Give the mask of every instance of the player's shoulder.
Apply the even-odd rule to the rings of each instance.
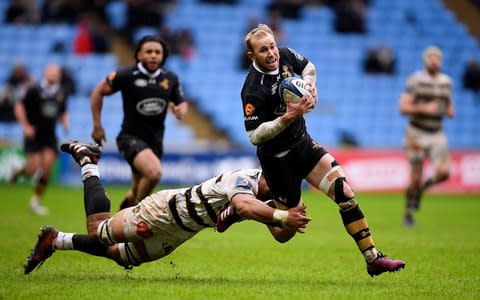
[[[170,70],[163,68],[161,70],[161,74],[165,77],[175,80],[178,80],[178,75],[174,72]]]
[[[451,84],[452,83],[452,79],[448,74],[444,73],[440,73],[439,76],[439,81]]]
[[[256,190],[261,174],[261,170],[257,169],[242,169],[224,174],[228,182],[231,186],[231,188],[238,189]]]

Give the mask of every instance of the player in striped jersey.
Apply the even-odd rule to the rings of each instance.
[[[100,182],[97,163],[101,155],[101,148],[97,146],[90,146],[73,142],[62,144],[61,150],[71,154],[82,167],[82,178],[84,185],[84,197],[88,235],[59,232],[51,226],[43,226],[36,244],[24,267],[26,275],[41,264],[57,250],[77,250],[90,254],[110,258],[122,266],[129,268],[164,257],[204,228],[215,228],[218,216],[230,203],[234,205],[238,214],[244,219],[250,219],[267,224],[271,233],[278,242],[286,242],[298,232],[302,234],[311,218],[306,216],[306,208],[303,203],[287,211],[276,209],[273,200],[267,205],[261,201],[269,200],[269,190],[261,171],[257,169],[248,169],[225,173],[192,187],[160,191],[145,198],[137,206],[124,209],[110,217],[110,201]]]
[[[424,70],[413,73],[407,80],[406,87],[400,98],[399,110],[401,114],[409,116],[409,122],[405,131],[404,143],[411,167],[410,182],[406,192],[406,212],[404,220],[404,226],[414,226],[413,212],[419,208],[420,199],[423,191],[430,186],[447,180],[450,174],[450,156],[446,136],[442,127],[443,117],[454,118],[454,106],[451,95],[452,83],[450,76],[440,72],[442,60],[442,52],[436,47],[429,47],[423,52]],[[434,168],[434,174],[422,183],[424,156],[428,156]]]

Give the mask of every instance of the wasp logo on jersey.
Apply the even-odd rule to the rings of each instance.
[[[248,116],[252,115],[254,113],[255,109],[255,108],[252,104],[248,103],[245,107],[245,114]]]
[[[167,90],[169,86],[169,80],[167,79],[162,80],[159,84],[159,86],[163,87],[166,91]]]
[[[289,72],[288,66],[284,65],[282,67],[283,71],[282,74],[283,78],[293,77],[293,76],[290,71]]]

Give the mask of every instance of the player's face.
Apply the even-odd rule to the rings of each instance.
[[[153,72],[157,70],[160,66],[160,65],[163,60],[163,48],[161,44],[157,42],[147,42],[142,45],[140,50],[137,55],[138,59],[141,63],[148,71]]]
[[[50,64],[46,66],[44,73],[44,79],[50,84],[55,84],[61,81],[61,70],[59,66],[54,64]]]
[[[439,56],[435,54],[431,54],[426,58],[425,62],[425,66],[428,72],[432,74],[439,72],[441,65],[442,62],[440,56]]]
[[[253,36],[251,40],[251,44],[254,52],[249,52],[249,56],[256,64],[262,71],[267,72],[274,71],[278,69],[279,63],[279,54],[277,46],[275,40],[273,36],[269,34],[265,34],[263,35]]]

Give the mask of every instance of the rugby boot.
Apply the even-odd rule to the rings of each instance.
[[[237,215],[234,207],[231,203],[218,215],[217,219],[216,226],[217,231],[221,233],[225,231],[232,225],[237,222],[241,220],[241,218],[238,214]]]
[[[87,164],[97,164],[102,154],[102,148],[97,145],[91,145],[82,144],[77,141],[67,142],[62,143],[60,147],[61,151],[71,154],[75,161],[82,167]]]
[[[404,218],[403,225],[406,227],[414,227],[416,224],[412,214],[406,214]]]
[[[379,275],[385,272],[394,272],[400,270],[400,269],[405,267],[405,262],[400,260],[395,260],[387,258],[387,257],[380,252],[378,252],[377,258],[372,262],[371,263],[367,263],[367,271],[370,276],[373,277],[376,275]]]
[[[40,229],[41,231],[38,235],[38,239],[34,247],[31,252],[30,256],[27,257],[27,261],[24,267],[24,274],[28,274],[32,271],[38,266],[39,267],[43,264],[45,260],[49,258],[55,251],[53,248],[53,243],[58,235],[58,231],[54,227],[50,226],[44,226]]]

